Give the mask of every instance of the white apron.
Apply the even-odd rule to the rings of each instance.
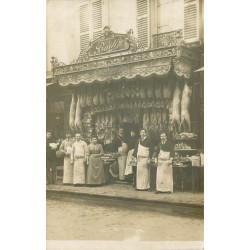
[[[66,184],[72,184],[73,182],[73,166],[71,164],[70,153],[71,155],[71,147],[67,147],[67,149],[66,149],[68,156],[67,154],[64,158],[64,164],[63,179],[63,183]]]
[[[148,165],[149,153],[149,148],[143,146],[139,143],[138,147],[137,158],[137,169],[136,184],[136,188],[142,190],[151,188],[150,187],[150,170]]]
[[[74,162],[73,179],[73,184],[85,184],[85,150],[80,146],[78,146],[74,155]]]
[[[132,149],[128,152],[127,161],[126,159],[126,164],[125,175],[129,175],[133,173],[132,168],[131,162],[132,160],[132,156],[134,152],[134,149]]]
[[[173,176],[172,163],[169,162],[170,158],[170,152],[165,152],[161,150],[158,156],[157,176],[156,181],[156,190],[162,192],[173,192]]]
[[[118,158],[119,175],[119,179],[121,180],[125,180],[125,172],[127,156],[126,153],[127,149],[127,145],[126,143],[122,143],[122,146],[118,148],[118,152],[121,154]]]

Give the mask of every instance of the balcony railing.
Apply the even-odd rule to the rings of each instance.
[[[183,42],[183,36],[182,31],[181,29],[173,31],[153,35],[153,48],[160,48],[165,47],[180,46]]]

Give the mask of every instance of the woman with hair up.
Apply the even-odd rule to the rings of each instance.
[[[89,164],[87,169],[87,173],[86,184],[89,185],[100,185],[105,183],[104,168],[103,162],[101,158],[101,157],[103,154],[103,150],[102,145],[97,143],[97,136],[92,136],[91,141],[92,142],[88,145],[89,157]]]
[[[150,171],[149,164],[151,160],[151,158],[153,154],[153,147],[151,142],[149,138],[147,138],[147,132],[145,129],[141,129],[140,132],[140,138],[136,146],[134,151],[133,156],[137,158],[137,163],[136,184],[136,190],[149,190],[150,188]]]

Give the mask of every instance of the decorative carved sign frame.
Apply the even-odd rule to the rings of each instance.
[[[111,33],[108,37],[102,36],[97,39],[90,44],[90,47],[87,52],[90,57],[106,54],[110,54],[111,53],[124,51],[129,50],[129,45],[126,34],[119,34]]]

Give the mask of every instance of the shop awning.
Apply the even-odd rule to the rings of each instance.
[[[61,86],[78,85],[78,84],[89,85],[96,83],[102,83],[114,81],[135,79],[136,77],[147,78],[155,75],[159,76],[168,75],[170,71],[182,78],[189,79],[193,73],[194,69],[198,68],[199,64],[199,57],[196,50],[190,48],[182,41],[181,30],[168,33],[159,34],[157,46],[153,49],[147,49],[140,51],[129,34],[124,35],[111,32],[111,36],[102,36],[91,43],[90,47],[86,50],[82,50],[77,60],[68,65],[58,61],[56,57],[52,57],[53,73],[54,81],[58,82]]]

